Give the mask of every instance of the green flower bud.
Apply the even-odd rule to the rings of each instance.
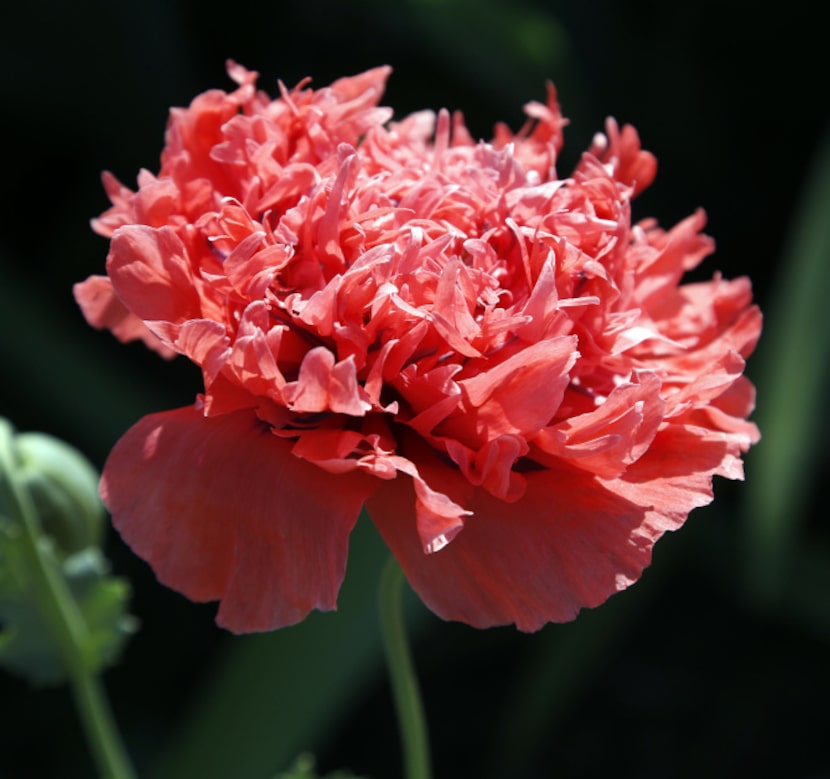
[[[98,474],[88,460],[70,445],[41,433],[16,434],[10,423],[0,417],[0,665],[39,684],[52,684],[90,672],[96,672],[115,662],[128,637],[135,631],[135,620],[126,612],[130,591],[129,582],[111,576],[99,546],[103,534],[105,511],[97,493]]]
[[[78,451],[69,445],[51,436],[41,433],[22,433],[9,437],[16,469],[14,474],[2,474],[3,479],[16,478],[20,487],[28,492],[35,507],[42,531],[53,539],[59,553],[63,557],[88,547],[100,545],[104,531],[105,511],[98,494],[98,473],[89,461]]]

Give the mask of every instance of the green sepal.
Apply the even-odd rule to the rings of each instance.
[[[67,679],[67,670],[42,596],[33,585],[28,557],[19,528],[15,527],[4,518],[0,518],[0,650],[0,665],[38,685],[59,684]],[[130,596],[130,586],[125,580],[109,576],[107,563],[98,549],[89,548],[60,560],[50,539],[43,537],[38,540],[38,552],[42,560],[65,585],[83,621],[81,650],[85,665],[90,672],[98,672],[116,661],[127,639],[137,629],[137,622],[126,610]]]

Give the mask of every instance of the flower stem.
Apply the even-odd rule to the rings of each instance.
[[[379,598],[383,640],[404,754],[405,779],[430,779],[431,775],[428,737],[423,707],[407,639],[402,606],[402,592],[405,579],[402,570],[394,557],[390,556],[381,575]]]
[[[89,644],[85,621],[62,576],[45,554],[41,542],[36,509],[28,492],[15,477],[16,464],[0,441],[0,472],[5,471],[8,475],[6,487],[20,521],[22,543],[29,560],[28,569],[31,573],[36,602],[50,627],[64,664],[86,737],[102,779],[134,779],[135,775],[120,738],[105,693],[96,674],[90,670],[86,648]]]

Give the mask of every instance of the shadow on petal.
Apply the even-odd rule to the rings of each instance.
[[[207,419],[192,406],[144,417],[119,440],[105,465],[100,492],[113,517],[114,525],[131,548],[151,565],[160,581],[196,601],[221,600],[217,622],[235,633],[270,630],[301,621],[312,609],[329,610],[336,608],[336,597],[345,573],[349,536],[365,499],[375,487],[375,480],[360,473],[333,475],[291,454],[292,442],[276,437],[249,409]]]
[[[578,469],[565,466],[556,470],[537,471],[525,474],[527,489],[520,501],[506,504],[479,487],[461,504],[472,511],[460,533],[444,548],[426,556],[415,530],[413,490],[410,481],[398,479],[384,484],[366,505],[372,519],[404,569],[411,584],[430,609],[445,619],[461,621],[479,628],[514,623],[520,631],[536,631],[546,623],[572,620],[581,608],[596,606],[637,579],[650,560],[652,541],[638,531],[647,514],[646,509],[603,488],[596,478]],[[463,476],[444,467],[443,478],[436,482],[434,471],[442,467],[435,459],[434,468],[418,459],[418,468],[428,482],[455,499],[470,488]]]

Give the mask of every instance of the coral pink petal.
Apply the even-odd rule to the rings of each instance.
[[[432,488],[426,481],[413,462],[403,457],[391,456],[386,459],[399,471],[411,475],[415,498],[415,523],[423,552],[430,555],[446,546],[463,528],[463,517],[470,513],[445,494]],[[407,481],[399,478],[398,481]]]
[[[648,507],[650,520],[644,527],[652,528],[655,540],[663,531],[674,529],[682,524],[691,510],[709,504],[713,498],[712,477],[716,474],[733,479],[744,478],[739,453],[745,444],[743,436],[733,436],[684,425],[668,425],[657,434],[646,454],[630,467],[622,477],[605,481],[605,487],[619,496]]]
[[[141,225],[119,228],[113,237],[106,267],[115,291],[129,309],[159,330],[158,323],[181,323],[187,320],[201,318],[202,312],[199,291],[187,261],[185,247],[178,235],[170,228],[154,229]],[[160,328],[164,336],[173,340],[176,329]]]
[[[425,554],[415,528],[412,482],[400,479],[385,483],[366,505],[373,520],[403,568],[410,583],[429,608],[444,619],[461,621],[479,628],[514,623],[519,630],[532,632],[547,623],[572,620],[581,608],[596,606],[637,579],[649,561],[653,536],[639,531],[647,515],[644,508],[603,488],[596,479],[583,471],[565,467],[555,470],[526,473],[527,488],[520,501],[508,505],[479,488],[465,505],[474,513],[466,518],[463,529],[446,547],[432,554]],[[445,468],[443,490],[447,490],[451,472]],[[466,480],[456,474],[456,487],[462,490]],[[419,470],[428,470],[419,461]]]
[[[470,411],[470,417],[475,419],[476,433],[491,439],[503,434],[535,435],[551,418],[561,402],[569,377],[569,372],[578,357],[576,337],[566,336],[547,340],[531,345],[495,367],[459,382]]]
[[[655,374],[642,373],[637,382],[616,387],[603,404],[593,411],[570,418],[541,432],[533,441],[543,452],[570,460],[575,465],[607,479],[618,476],[647,450],[661,423],[665,412],[665,404],[660,397],[660,381]]]
[[[109,277],[94,275],[73,286],[74,297],[89,324],[98,329],[109,329],[117,339],[124,343],[140,340],[148,347],[168,359],[175,356],[176,352],[162,343],[148,328],[143,321],[125,307],[115,294]]]
[[[100,492],[123,539],[153,567],[160,581],[196,601],[221,599],[217,622],[235,632],[266,631],[299,622],[313,609],[332,610],[345,572],[349,534],[375,481],[359,473],[333,475],[291,454],[292,443],[275,436],[251,412],[242,411],[208,419],[193,407],[145,416],[120,439],[106,462]]]
[[[361,400],[354,361],[352,357],[335,364],[335,356],[325,347],[315,347],[306,354],[301,365],[297,382],[288,382],[282,390],[282,397],[292,410],[307,413],[315,413],[329,410],[338,413],[361,416],[372,407],[367,401]]]

